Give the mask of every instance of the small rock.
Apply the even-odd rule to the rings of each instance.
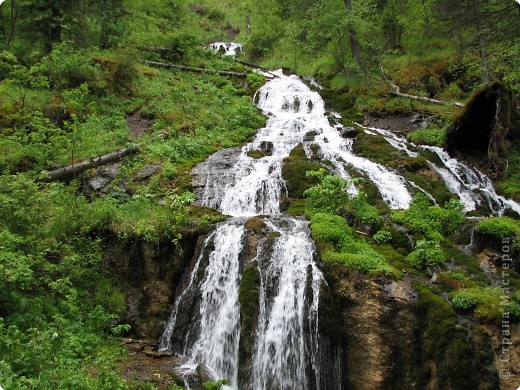
[[[409,122],[413,124],[415,124],[419,123],[423,121],[423,119],[422,115],[418,114],[413,115]]]
[[[118,176],[120,169],[122,163],[118,162],[97,168],[95,171],[95,176],[91,178],[88,182],[89,189],[95,192],[105,192],[105,188]]]
[[[149,165],[137,171],[134,176],[135,180],[140,181],[144,180],[162,171],[163,167],[160,165]]]
[[[267,156],[271,156],[273,151],[273,143],[268,141],[262,141],[260,145],[260,150]]]
[[[356,136],[358,131],[351,127],[344,127],[340,129],[340,136],[343,138],[352,138]]]
[[[153,350],[149,347],[146,347],[144,350],[144,354],[149,357],[155,358],[156,359],[160,359],[173,356],[175,354],[171,351],[157,351]]]

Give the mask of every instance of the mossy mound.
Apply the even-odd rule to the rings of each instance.
[[[254,149],[249,151],[248,150],[247,155],[250,157],[255,159],[259,159],[264,157],[266,156],[265,152],[262,151],[257,149]]]
[[[246,221],[244,225],[247,230],[256,233],[260,233],[266,226],[265,222],[260,218],[255,217]]]

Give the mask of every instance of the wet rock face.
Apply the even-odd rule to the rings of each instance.
[[[108,234],[105,240],[105,247],[103,261],[103,267],[105,271],[117,277],[126,296],[127,308],[126,317],[119,320],[132,325],[132,330],[136,336],[143,339],[156,341],[159,337],[169,313],[175,291],[181,282],[181,277],[193,254],[198,240],[198,234],[184,234],[180,244],[181,250],[170,242],[149,243],[137,238],[120,239],[114,235]]]
[[[414,366],[414,350],[415,344],[414,327],[416,322],[415,311],[416,294],[408,282],[401,281],[397,282],[371,279],[356,272],[348,271],[341,275],[328,275],[339,317],[341,328],[343,370],[346,376],[345,387],[351,389],[401,389],[410,388],[409,382]]]
[[[344,127],[340,129],[340,136],[343,138],[352,138],[356,137],[358,131],[351,127]]]
[[[193,191],[199,200],[199,204],[202,199],[204,199],[204,193],[216,194],[221,193],[214,187],[223,186],[228,182],[230,176],[233,176],[233,169],[242,149],[238,148],[231,148],[218,151],[203,162],[195,166],[192,170],[192,179]],[[212,185],[210,189],[207,185],[208,181],[212,181]],[[208,180],[211,178],[216,178],[216,180]],[[219,198],[214,201],[219,203]]]
[[[152,176],[161,172],[163,168],[161,165],[149,165],[137,171],[134,176],[134,180],[139,181],[144,181]]]

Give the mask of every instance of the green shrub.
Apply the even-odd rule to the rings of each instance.
[[[351,229],[347,224],[344,218],[336,215],[325,213],[319,213],[312,215],[311,220],[312,236],[319,246],[321,243],[332,243],[337,250],[341,250],[353,235]]]
[[[266,81],[265,77],[257,73],[249,73],[247,76],[247,83],[252,90],[255,91],[259,89]]]
[[[376,252],[367,244],[363,249],[365,249],[360,253],[344,253],[326,252],[324,256],[324,260],[332,263],[339,264],[351,267],[363,273],[378,272],[388,276],[392,276],[396,275],[396,270],[386,262],[383,256],[382,256]]]
[[[442,264],[445,260],[445,255],[443,251],[438,242],[427,240],[418,240],[415,249],[406,257],[406,261],[407,261],[409,265],[417,269],[422,269],[428,266],[436,266]]]
[[[347,199],[344,206],[344,210],[347,215],[352,215],[355,221],[356,222],[370,225],[372,228],[377,229],[381,227],[382,223],[382,219],[377,208],[377,207],[370,205],[367,200],[367,196],[363,193],[360,192],[357,196],[351,197]]]
[[[204,382],[203,385],[204,390],[219,390],[228,383],[227,380],[222,379],[214,382]]]
[[[398,210],[393,212],[391,217],[394,222],[402,224],[408,224],[415,231],[423,234],[430,240],[437,241],[441,241],[443,236],[452,234],[465,223],[465,218],[462,213],[463,205],[458,201],[451,199],[443,208],[438,206],[431,206],[428,198],[424,194],[420,193],[415,196],[409,209],[405,210]]]
[[[185,32],[176,34],[170,38],[170,43],[166,46],[170,49],[169,60],[176,62],[186,63],[194,57],[200,49],[199,43],[199,39],[195,36],[191,34]]]
[[[326,174],[325,168],[318,171],[308,171],[305,176],[312,178],[318,178],[320,182],[316,185],[310,188],[304,192],[304,195],[307,199],[306,205],[309,214],[320,212],[336,213],[350,198],[350,196],[347,191],[350,186],[353,182],[352,180],[346,180],[338,176]]]
[[[427,145],[443,147],[445,143],[446,139],[446,127],[440,128],[433,126],[422,129],[418,129],[412,132],[407,135],[408,140],[416,144],[425,144]]]
[[[484,287],[478,286],[480,287],[463,288],[455,291],[451,294],[452,304],[455,309],[466,310],[473,309],[476,317],[484,320],[499,321],[502,319],[502,314],[507,311],[515,315],[516,311],[517,311],[516,302],[512,301],[508,301],[507,304],[503,304],[504,298],[504,294],[501,288]]]
[[[471,309],[477,306],[478,302],[478,299],[473,295],[469,293],[465,292],[460,292],[455,295],[452,300],[452,304],[455,309],[460,309],[464,310]]]
[[[388,231],[383,229],[383,230],[378,231],[373,237],[374,241],[378,244],[384,244],[389,243],[392,239],[392,234]]]
[[[43,74],[46,75],[50,82],[52,88],[56,90],[61,90],[69,88],[76,88],[85,83],[89,85],[97,84],[101,79],[102,72],[100,67],[94,63],[92,59],[85,52],[77,51],[65,43],[55,45],[52,52],[42,60],[37,69]]]

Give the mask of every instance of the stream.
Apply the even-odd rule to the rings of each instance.
[[[341,362],[325,371],[320,352],[322,337],[319,332],[320,287],[325,283],[315,261],[315,247],[310,235],[308,224],[303,218],[281,215],[280,198],[287,193],[282,175],[283,161],[297,145],[302,144],[310,159],[311,155],[310,144],[318,144],[320,158],[331,162],[332,172],[346,179],[350,178],[347,167],[360,173],[376,186],[382,198],[391,209],[403,209],[409,207],[414,193],[424,190],[385,166],[354,154],[352,139],[342,138],[338,126],[329,123],[322,98],[295,75],[287,76],[277,70],[276,77],[268,82],[258,91],[256,100],[268,119],[265,127],[258,130],[254,140],[238,150],[226,152],[233,157],[224,165],[217,157],[207,159],[204,167],[205,181],[204,191],[199,200],[202,205],[215,208],[232,217],[220,223],[202,244],[184,288],[178,295],[160,342],[160,350],[174,350],[189,357],[183,370],[193,373],[200,364],[204,364],[215,379],[225,378],[232,389],[341,389]],[[457,195],[463,203],[466,211],[474,210],[485,202],[495,215],[500,215],[508,208],[520,214],[520,204],[497,195],[488,177],[448,156],[441,148],[414,145],[388,131],[375,128],[365,128],[366,133],[374,137],[383,137],[397,150],[413,157],[425,150],[435,153],[442,163],[428,163],[443,179],[449,191]],[[246,341],[242,340],[240,296],[241,283],[245,268],[253,264],[259,277],[258,312],[251,344],[244,355],[240,353]],[[249,249],[247,222],[252,216],[263,221],[263,228],[253,254],[248,258],[244,253]],[[253,150],[270,150],[263,158],[252,158],[247,153]],[[316,134],[312,141],[305,141],[309,132]],[[348,190],[355,194],[356,187]],[[180,313],[186,317],[181,322]]]

